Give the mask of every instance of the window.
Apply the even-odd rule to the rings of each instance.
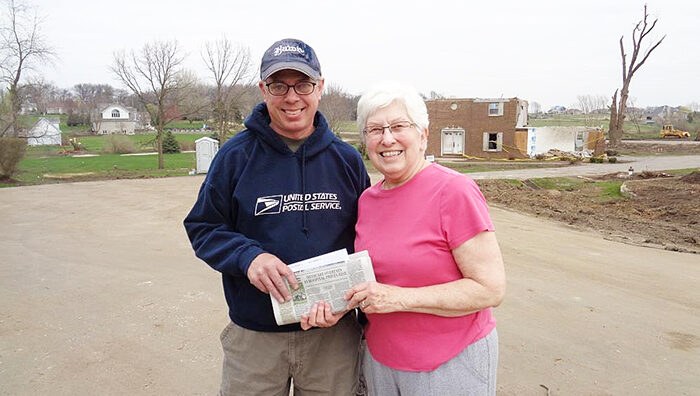
[[[503,142],[502,144],[503,136],[503,132],[487,132],[483,134],[483,151],[498,152],[502,151]]]
[[[118,109],[113,109],[111,114],[112,118],[120,118],[120,113]]]
[[[577,131],[576,137],[575,140],[575,151],[582,151],[584,146],[584,132],[582,131]]]
[[[502,116],[503,114],[503,103],[501,102],[491,102],[493,103],[489,103],[489,107],[488,114],[490,116]]]

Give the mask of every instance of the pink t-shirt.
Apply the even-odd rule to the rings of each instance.
[[[404,287],[420,287],[450,282],[463,277],[450,251],[478,233],[487,230],[494,231],[484,197],[473,180],[443,166],[431,164],[406,183],[393,189],[381,190],[382,181],[364,191],[359,201],[355,246],[356,251],[369,250],[378,282]],[[366,333],[367,345],[374,359],[393,369],[408,371],[432,371],[458,354],[468,345],[487,335],[496,326],[490,308],[466,316],[446,317],[429,314],[406,312],[367,315],[369,322]]]

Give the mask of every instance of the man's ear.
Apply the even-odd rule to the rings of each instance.
[[[260,90],[263,97],[263,100],[266,101],[267,97],[267,92],[265,88],[265,84],[264,81],[261,80],[258,84]]]
[[[325,80],[326,79],[322,78],[318,81],[317,86],[317,88],[319,92],[319,94],[322,94],[324,86]]]

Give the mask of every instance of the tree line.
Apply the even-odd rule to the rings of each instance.
[[[176,119],[194,119],[210,121],[222,143],[228,138],[262,96],[254,83],[257,74],[252,65],[249,48],[234,43],[225,37],[203,44],[200,56],[209,74],[203,78],[184,68],[185,56],[177,41],[154,41],[137,48],[115,52],[110,70],[123,86],[116,89],[107,84],[78,84],[70,89],[60,88],[35,75],[35,68],[56,58],[55,52],[41,33],[41,20],[34,9],[22,0],[1,0],[3,4],[0,24],[0,177],[9,177],[3,159],[8,147],[18,147],[22,144],[8,142],[21,136],[22,128],[19,121],[23,103],[34,103],[38,112],[48,112],[51,103],[62,103],[74,123],[89,123],[88,115],[95,113],[99,106],[115,102],[146,112],[156,133],[155,144],[158,154],[158,167],[163,168],[163,139],[165,126]],[[622,36],[619,42],[622,58],[622,87],[611,97],[609,134],[611,145],[618,145],[622,132],[622,124],[625,117],[631,79],[664,38],[642,51],[642,47],[658,21],[648,22],[648,13],[645,5],[643,16],[632,31],[632,54],[628,62]],[[353,119],[357,97],[348,94],[338,85],[328,84],[319,108],[328,118],[332,130],[338,131],[340,122]],[[600,107],[600,97],[578,97],[582,107]],[[439,93],[430,92],[430,99],[442,97]]]

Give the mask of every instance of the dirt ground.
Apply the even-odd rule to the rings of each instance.
[[[662,172],[641,172],[629,177],[625,171],[601,176],[583,178],[584,184],[570,187],[570,191],[563,190],[541,189],[527,180],[517,185],[499,180],[482,180],[478,181],[488,201],[518,211],[557,220],[570,225],[597,230],[611,240],[676,251],[700,253],[700,172],[695,172],[683,177],[673,177]],[[592,188],[594,180],[623,180],[628,192],[624,199],[601,200],[599,188]]]
[[[620,154],[629,154],[627,155],[643,154],[647,155],[652,154],[700,154],[700,142],[694,141],[687,139],[680,140],[667,138],[666,140],[654,141],[655,140],[645,141],[622,141],[618,150]]]
[[[0,395],[215,395],[220,377],[221,353],[218,335],[228,321],[219,275],[194,257],[180,222],[192,204],[203,178],[195,176],[146,180],[119,180],[34,186],[0,189],[0,302]],[[504,303],[495,310],[500,340],[499,395],[661,395],[695,395],[700,387],[700,300],[698,255],[647,248],[605,240],[596,233],[576,229],[561,223],[517,213],[493,205],[491,210],[506,265],[508,289]]]

